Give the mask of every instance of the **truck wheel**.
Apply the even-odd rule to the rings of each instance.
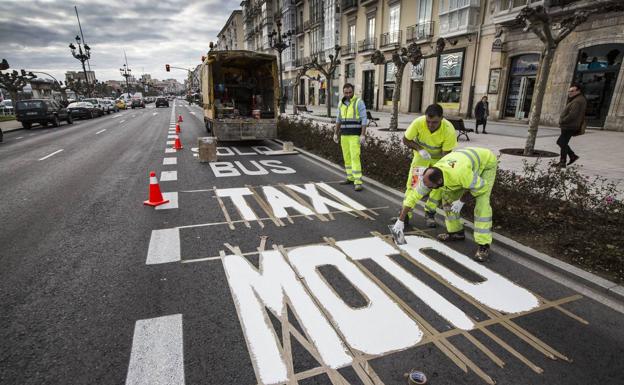
[[[59,127],[60,123],[58,116],[54,116],[53,121],[52,119],[52,123],[51,121],[53,127]]]
[[[22,125],[23,128],[26,129],[30,130],[32,126],[32,124],[31,123],[23,122]]]
[[[48,122],[46,121],[42,122],[39,124],[43,127],[47,127],[48,126]]]

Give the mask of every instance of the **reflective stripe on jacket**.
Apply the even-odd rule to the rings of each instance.
[[[443,173],[444,181],[443,189],[450,190],[466,189],[470,191],[472,195],[476,197],[486,192],[488,187],[484,179],[480,176],[485,169],[495,167],[497,163],[497,159],[493,152],[485,148],[477,148],[469,147],[456,150],[445,156],[435,164],[435,167],[440,169]]]
[[[340,107],[340,127],[342,135],[361,135],[362,127],[362,122],[360,117],[358,108],[359,98],[355,97],[351,98],[347,107],[341,100]]]

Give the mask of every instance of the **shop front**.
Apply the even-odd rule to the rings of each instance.
[[[435,93],[435,102],[442,106],[446,114],[448,112],[455,114],[459,113],[462,89],[465,49],[445,53],[439,56],[436,72]]]
[[[511,63],[509,71],[509,77],[504,113],[504,117],[519,119],[528,119],[530,111],[535,83],[539,64],[540,54],[525,54],[517,56],[511,58]]]

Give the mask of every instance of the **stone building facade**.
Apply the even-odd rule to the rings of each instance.
[[[245,49],[244,40],[244,30],[242,20],[242,10],[234,10],[217,36],[217,50],[240,50]]]

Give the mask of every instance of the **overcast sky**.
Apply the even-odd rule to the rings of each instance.
[[[82,71],[81,62],[71,56],[69,44],[75,41],[75,36],[80,33],[73,5],[77,5],[85,40],[91,48],[91,69],[95,71],[98,80],[123,80],[118,69],[124,64],[124,49],[133,75],[139,78],[141,73],[148,73],[156,79],[175,78],[182,82],[186,77],[186,72],[179,70],[165,71],[165,64],[186,68],[194,68],[208,50],[210,41],[216,42],[216,35],[224,25],[233,10],[240,9],[240,0],[210,0],[182,1],[160,0],[101,0],[71,1],[48,0],[28,1],[0,0],[0,60],[5,57],[13,69],[48,72],[59,80],[64,80],[64,73],[69,70]]]

